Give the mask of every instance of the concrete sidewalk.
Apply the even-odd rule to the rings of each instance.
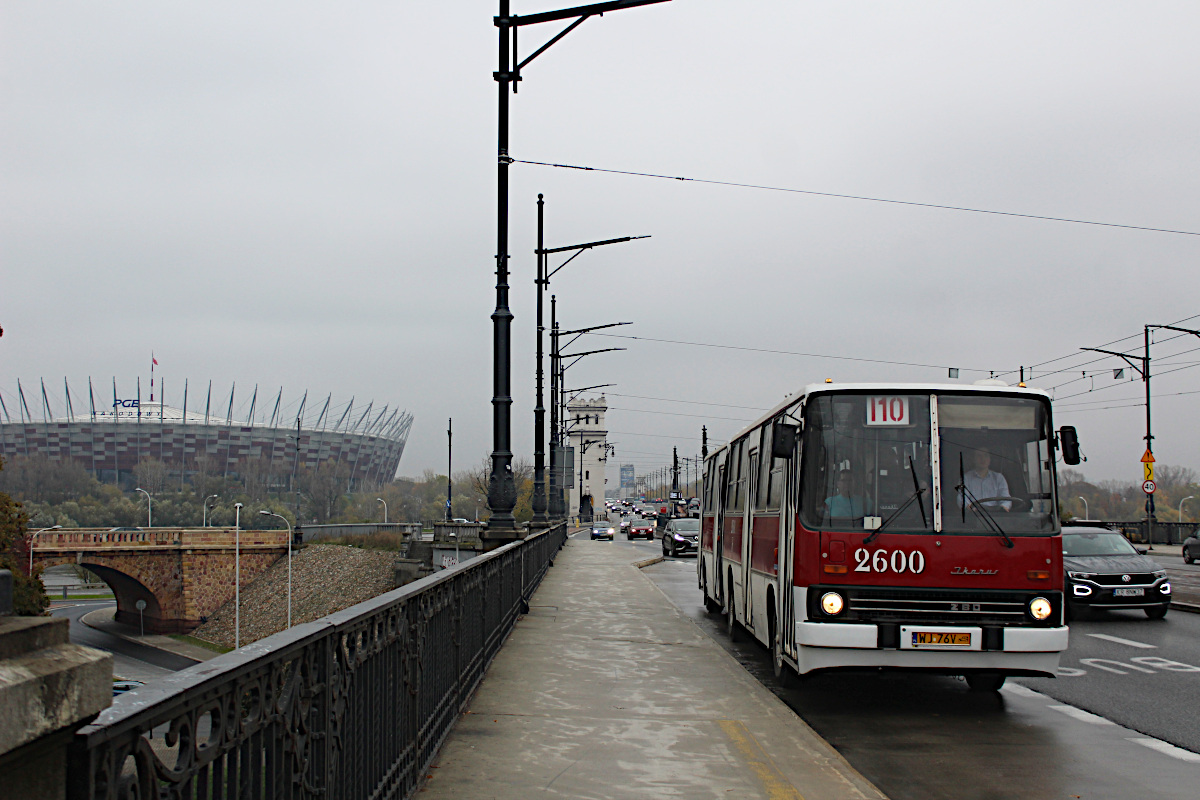
[[[444,744],[421,794],[422,798],[492,798],[518,800],[530,798],[808,798],[883,798],[882,794],[788,708],[680,612],[631,562],[631,550],[577,538],[569,540],[489,671],[478,692]]]

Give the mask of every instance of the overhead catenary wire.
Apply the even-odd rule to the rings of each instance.
[[[1055,216],[1015,212],[905,200],[811,190],[734,181],[668,175],[655,173],[518,159],[513,159],[513,163],[612,174],[749,189],[897,205],[1055,222],[1180,235],[1200,236],[1200,231],[1193,231]]]
[[[961,368],[950,365],[942,365],[869,358],[805,352],[722,344],[629,335],[593,333],[587,335],[690,346],[772,354],[857,362],[936,369],[944,369],[955,368],[965,372],[989,373],[993,370],[975,368]]]

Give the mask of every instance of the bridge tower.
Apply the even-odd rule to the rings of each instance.
[[[587,516],[594,511],[603,512],[606,480],[605,471],[608,449],[605,415],[607,408],[606,398],[602,395],[598,398],[573,400],[567,404],[567,424],[569,440],[575,451],[576,469],[569,488],[567,509],[569,515]]]

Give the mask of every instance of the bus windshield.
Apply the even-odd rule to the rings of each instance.
[[[943,395],[938,398],[938,422],[940,449],[943,531],[981,531],[995,525],[1007,533],[1050,532],[1054,530],[1052,460],[1045,402],[1029,397],[965,396]]]
[[[803,447],[802,516],[807,526],[814,529],[863,530],[871,519],[878,525],[891,518],[888,528],[909,531],[933,531],[930,452],[931,436],[930,402],[928,395],[902,395],[830,394],[814,397],[807,405]]]
[[[1056,529],[1047,402],[1038,397],[973,394],[905,394],[831,393],[815,395],[806,404],[802,456],[801,519],[813,530],[872,530],[881,527],[896,532],[1051,533]],[[934,504],[934,491],[940,491],[939,503]],[[939,481],[931,480],[936,468]]]

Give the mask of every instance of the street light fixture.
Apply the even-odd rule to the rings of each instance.
[[[235,650],[240,647],[240,512],[244,505],[239,501],[235,506]]]
[[[152,502],[150,493],[141,488],[135,488],[135,491],[143,493],[147,498],[147,504],[148,520],[147,527],[152,529]]]
[[[28,547],[29,547],[29,568],[28,573],[30,577],[32,577],[33,555],[33,546],[34,540],[40,533],[52,530],[57,530],[62,528],[61,524],[41,529],[31,534]]]
[[[384,516],[383,523],[386,524],[388,523],[388,509],[386,501],[381,498],[376,498],[378,502],[382,503],[384,508]],[[267,513],[266,511],[261,513]]]
[[[1083,503],[1085,508],[1085,512],[1084,519],[1090,519],[1090,515],[1088,509],[1088,503],[1086,499],[1082,496],[1077,496]]]
[[[509,166],[514,161],[509,151],[509,91],[515,92],[521,80],[521,70],[589,17],[609,12],[658,3],[665,0],[610,0],[589,5],[519,16],[510,14],[510,0],[499,0],[499,10],[493,21],[498,30],[498,68],[492,75],[498,86],[497,130],[497,245],[495,253],[496,265],[496,306],[491,316],[493,324],[493,448],[488,485],[488,504],[492,514],[489,523],[490,538],[498,540],[519,538],[513,512],[518,497],[512,468],[511,421],[511,325],[513,316],[509,306],[508,227]],[[517,53],[517,32],[519,27],[563,20],[572,20],[564,29],[522,60]]]
[[[1194,499],[1195,496],[1187,496],[1180,501],[1179,506],[1179,522],[1183,523],[1182,509],[1184,504],[1187,500]]]
[[[209,509],[208,501],[212,499],[219,499],[219,495],[215,494],[205,498],[203,506],[202,519],[202,527],[208,527],[207,518],[207,512]]]
[[[288,582],[287,605],[287,628],[292,627],[292,551],[294,542],[291,524],[286,518],[279,514],[265,510],[260,510],[260,515],[274,517],[281,519],[287,525],[288,533]]]

